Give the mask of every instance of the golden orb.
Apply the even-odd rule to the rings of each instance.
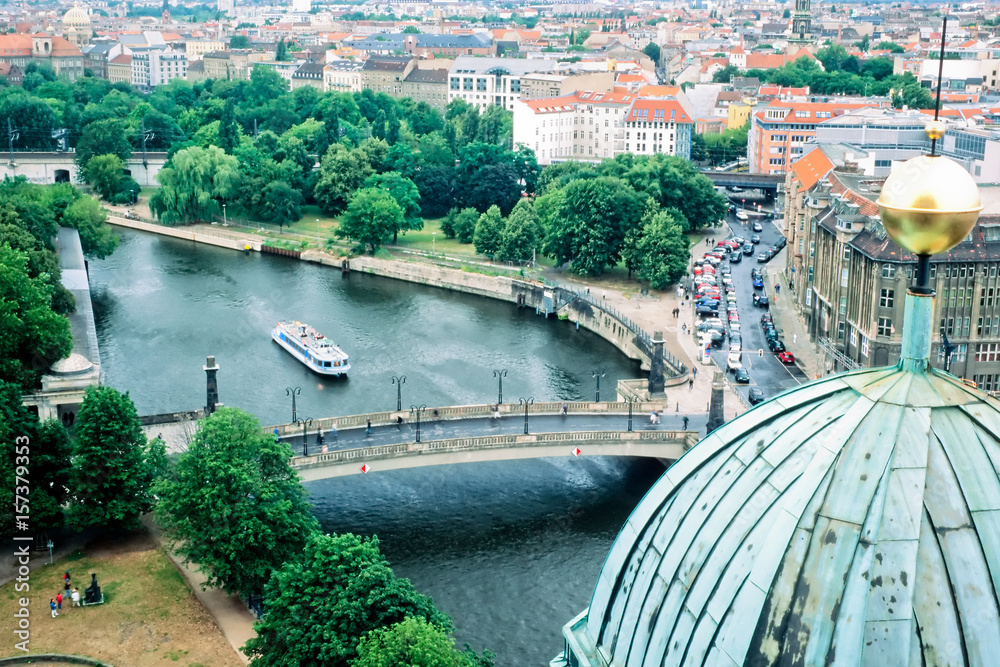
[[[943,121],[937,120],[932,120],[927,123],[925,127],[925,133],[930,139],[935,140],[942,138],[945,135],[947,127]]]
[[[914,253],[931,255],[949,250],[961,242],[971,231],[982,209],[978,188],[972,176],[959,164],[947,157],[926,155],[912,158],[893,170],[883,185],[878,202],[882,223],[890,237],[902,247]]]

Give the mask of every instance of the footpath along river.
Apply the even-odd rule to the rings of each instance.
[[[638,367],[596,335],[502,302],[357,273],[343,279],[338,271],[285,258],[237,252],[120,229],[122,244],[110,259],[90,262],[89,273],[106,382],[130,393],[142,415],[192,409],[203,405],[205,355],[217,356],[221,402],[253,412],[266,424],[291,421],[291,403],[285,387],[302,387],[296,405],[299,417],[324,417],[396,408],[395,375],[404,374],[403,404],[446,405],[494,402],[498,395],[493,369],[505,369],[504,403],[532,396],[536,401],[590,398],[595,390],[594,370],[602,370],[602,398],[612,398],[617,379],[638,376]],[[663,470],[656,461],[603,459],[548,459],[426,468],[310,483],[316,514],[325,530],[375,534],[397,573],[409,578],[455,620],[458,641],[495,651],[499,666],[544,665],[561,649],[560,627],[587,605],[605,555],[625,518]],[[331,380],[314,375],[270,340],[269,331],[279,319],[297,319],[311,324],[342,346],[351,357],[352,371],[348,380]]]

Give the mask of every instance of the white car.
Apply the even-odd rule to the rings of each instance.
[[[741,355],[739,351],[733,351],[731,350],[727,359],[727,371],[734,372],[738,369],[742,368]]]
[[[746,213],[742,211],[738,211],[736,214],[736,218],[741,221],[746,221],[750,218],[749,217]]]

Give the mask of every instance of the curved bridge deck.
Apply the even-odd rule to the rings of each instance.
[[[631,456],[675,460],[698,441],[698,433],[691,431],[586,431],[582,432],[541,433],[522,435],[495,435],[418,442],[412,442],[338,450],[322,454],[295,457],[292,462],[304,482],[364,473],[449,464],[567,456]]]

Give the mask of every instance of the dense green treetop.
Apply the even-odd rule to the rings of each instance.
[[[246,596],[261,593],[274,570],[298,556],[317,525],[311,513],[305,490],[290,463],[292,453],[288,445],[263,432],[259,420],[244,411],[224,407],[202,420],[187,450],[179,459],[172,473],[155,488],[160,500],[157,510],[161,523],[177,541],[177,551],[189,562],[195,562],[208,579],[208,585]]]

